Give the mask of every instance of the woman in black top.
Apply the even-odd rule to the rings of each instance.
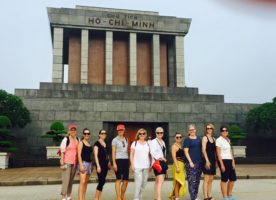
[[[211,200],[213,199],[211,193],[212,184],[214,177],[216,173],[216,149],[215,140],[213,136],[214,132],[214,125],[209,123],[205,127],[205,135],[202,139],[202,143],[203,163],[203,169],[204,177],[203,188],[204,200]]]
[[[90,133],[89,129],[85,128],[83,131],[83,134],[81,142],[79,142],[78,149],[78,163],[79,163],[78,167],[80,175],[79,195],[79,200],[85,200],[85,195],[90,176],[92,172],[92,147],[89,142],[90,138]]]
[[[105,130],[100,130],[99,133],[99,137],[98,141],[95,142],[94,147],[94,156],[97,170],[98,182],[97,189],[96,191],[94,200],[100,200],[101,195],[103,187],[104,186],[108,170],[110,163],[108,158],[107,147],[105,141],[107,134]]]
[[[173,186],[172,191],[169,196],[170,198],[175,200],[179,200],[180,197],[184,197],[186,192],[186,186],[185,177],[186,175],[184,163],[184,151],[182,147],[181,146],[182,137],[181,133],[177,132],[176,131],[175,138],[175,142],[172,146],[172,151],[173,164],[172,168],[173,178]]]

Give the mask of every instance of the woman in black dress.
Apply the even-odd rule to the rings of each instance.
[[[96,191],[94,200],[100,200],[100,199],[104,184],[105,184],[107,174],[109,166],[110,166],[107,150],[107,146],[105,142],[105,141],[107,134],[105,130],[100,130],[99,133],[99,139],[95,142],[94,147],[94,155],[96,166],[96,170],[98,178],[98,183]]]
[[[213,200],[211,193],[212,185],[213,180],[216,173],[216,151],[215,138],[213,137],[214,131],[214,125],[210,123],[205,126],[205,135],[202,139],[202,143],[203,163],[203,170],[202,168],[204,175],[203,190],[204,200]]]

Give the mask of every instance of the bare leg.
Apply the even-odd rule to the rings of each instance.
[[[176,181],[174,190],[174,194],[175,198],[179,198],[179,194],[180,184],[178,181]]]
[[[221,181],[220,186],[221,184],[221,191],[224,198],[227,197],[227,182],[225,182]]]
[[[86,179],[86,174],[84,174],[80,173],[80,181],[78,195],[79,198],[77,199],[81,200],[85,200],[84,198],[85,194],[84,196],[85,189]]]
[[[232,192],[234,185],[234,181],[229,181],[227,187],[227,196],[232,196]]]
[[[158,181],[157,186],[157,200],[161,200],[162,194],[161,195],[162,191],[162,187],[164,180],[164,175],[161,175],[157,176]]]
[[[123,183],[121,189],[121,200],[126,200],[125,196],[126,188],[127,190],[128,181],[127,180],[123,180]]]
[[[215,176],[211,175],[209,177],[208,184],[207,197],[212,197],[212,191],[211,193],[212,187],[212,185],[214,177]]]
[[[120,188],[121,184],[121,180],[116,180],[115,184],[115,188],[117,200],[121,200]]]
[[[207,175],[204,175],[203,187],[203,191],[204,199],[209,197],[208,194],[208,189],[209,177],[211,176]]]
[[[97,190],[96,191],[95,195],[94,200],[100,200],[101,192],[102,191]]]

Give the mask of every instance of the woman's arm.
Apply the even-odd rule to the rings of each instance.
[[[222,172],[226,171],[225,170],[225,167],[222,160],[221,155],[221,149],[218,145],[216,148],[218,160],[220,164]]]
[[[131,169],[134,171],[134,156],[135,150],[132,148],[131,147],[130,156]]]
[[[174,163],[176,167],[176,171],[179,172],[179,168],[178,163],[176,157],[177,148],[176,145],[172,145],[172,149],[171,152],[173,160]]]
[[[195,167],[194,166],[194,164],[189,154],[189,148],[184,148],[184,152],[187,159],[189,163],[191,168]]]
[[[84,168],[82,159],[81,155],[83,146],[83,143],[81,142],[79,142],[78,147],[78,160],[80,168],[80,172],[84,171]]]
[[[117,171],[116,158],[116,146],[114,145],[112,145],[112,158],[113,166],[115,173]]]
[[[98,152],[98,146],[95,145],[94,148],[94,157],[96,165],[97,169],[96,167],[97,173],[99,173],[101,172],[101,167],[99,163]]]
[[[161,148],[157,142],[156,140],[152,140],[152,142],[150,144],[150,151],[151,155],[155,160],[159,160],[159,159],[163,160],[164,159],[163,154],[160,158],[160,155],[158,153],[158,148]]]
[[[210,165],[211,165],[206,151],[207,137],[203,137],[202,140],[202,153],[206,162],[206,166],[204,166],[208,169],[210,169]]]

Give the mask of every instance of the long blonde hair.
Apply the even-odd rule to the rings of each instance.
[[[212,135],[213,137],[215,128],[213,124],[211,123],[209,123],[205,125],[205,135],[207,135],[207,126],[210,126],[212,129]]]
[[[145,131],[146,136],[145,134],[145,139],[146,141],[148,137],[147,132],[144,128],[142,128],[138,130],[135,136],[135,140],[138,141],[139,139],[139,133],[143,131],[144,133]]]

